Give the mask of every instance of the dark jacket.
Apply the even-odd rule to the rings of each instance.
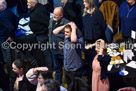
[[[47,36],[48,35],[48,31],[49,19],[49,14],[50,16],[48,9],[46,9],[46,7],[39,3],[37,5],[30,10],[30,20],[29,24],[30,28],[33,32],[34,34],[39,35],[43,35]]]
[[[0,12],[0,42],[6,41],[5,40],[9,37],[14,37],[15,36],[16,26],[17,25],[16,22],[16,17],[13,12],[9,9],[6,9]]]
[[[111,57],[108,55],[104,55],[104,58],[102,55],[98,55],[98,61],[100,62],[101,70],[101,80],[104,79],[106,79],[107,75],[107,67],[110,61],[111,61]]]
[[[32,85],[27,79],[25,75],[24,76],[24,77],[22,81],[19,81],[19,91],[36,91],[36,85]],[[11,77],[10,88],[11,91],[14,91],[14,84],[16,80],[17,76],[17,74],[13,72]]]
[[[54,20],[52,19],[50,19],[49,25],[48,29],[49,27],[49,41],[50,43],[55,42],[55,49],[51,50],[56,54],[60,54],[63,55],[63,49],[58,48],[58,44],[59,42],[63,42],[64,40],[60,38],[53,34],[53,30],[58,27],[61,26],[62,26],[68,23],[69,22],[71,22],[65,18],[62,18],[58,24],[56,26]],[[51,38],[53,37],[51,36],[55,36],[55,40]]]
[[[73,4],[68,2],[67,2],[63,8],[64,12],[64,17],[69,20],[71,21],[75,21],[74,20],[76,17],[76,12],[74,10]]]
[[[71,83],[69,89],[69,91],[89,91],[89,87],[87,83],[86,81],[85,83],[85,80],[81,78],[77,77],[75,77]]]
[[[106,26],[107,26],[105,22],[102,14],[99,10],[100,9],[96,9],[94,13],[93,14],[93,15],[87,13],[83,18],[83,35],[86,40],[94,41],[92,42],[94,43],[97,39],[101,39],[99,38],[106,40],[105,33]]]
[[[64,13],[64,17],[69,20],[75,22],[77,26],[81,31],[82,29],[82,20],[81,9],[81,5],[79,4],[75,4],[68,2],[67,2],[63,8]]]

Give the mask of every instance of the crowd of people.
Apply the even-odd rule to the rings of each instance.
[[[110,91],[110,85],[109,80],[107,74],[107,67],[111,59],[111,58],[108,54],[105,46],[108,41],[109,43],[109,36],[105,32],[109,29],[108,31],[112,31],[113,35],[117,33],[117,29],[121,30],[123,38],[127,39],[131,39],[132,31],[136,31],[136,27],[135,23],[136,19],[136,0],[127,0],[122,1],[122,4],[114,2],[116,4],[114,8],[107,7],[109,11],[109,15],[112,15],[112,21],[106,20],[110,18],[102,12],[105,8],[99,6],[107,1],[99,0],[25,0],[0,0],[0,88],[4,91]],[[50,43],[51,45],[55,44],[53,48],[46,48],[42,51],[44,58],[42,64],[38,64],[42,60],[36,60],[38,65],[34,65],[25,57],[16,59],[11,57],[12,53],[11,50],[15,50],[10,48],[6,48],[3,45],[5,42],[10,44],[11,42],[15,41],[17,29],[18,22],[18,18],[22,13],[28,13],[30,18],[29,25],[30,28],[33,33],[38,44],[45,44]],[[79,87],[78,90],[72,88],[73,81],[76,77],[82,79],[83,74],[85,67],[87,71],[87,81],[83,81],[88,84],[84,88],[84,90],[81,89],[84,87]],[[62,87],[63,81],[63,73],[65,76],[65,80],[67,84],[67,88]],[[53,13],[53,17],[50,17],[50,13]],[[88,44],[92,44],[92,46],[86,47]],[[53,78],[53,72],[55,72],[55,78]],[[85,58],[82,57],[84,51]],[[84,65],[84,61],[88,63]],[[64,66],[64,71],[62,70]],[[7,54],[10,53],[11,55]]]

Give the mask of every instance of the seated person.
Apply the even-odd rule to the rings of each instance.
[[[27,80],[26,75],[25,75],[29,68],[31,67],[28,61],[24,59],[19,59],[15,60],[12,64],[13,75],[11,77],[10,87],[10,91],[35,91],[36,90],[36,86],[32,84]]]
[[[35,84],[33,85],[37,85],[36,91],[41,91],[42,86],[45,80],[48,79],[52,79],[53,77],[52,76],[52,72],[47,69],[49,68],[45,67],[36,67],[38,68],[33,68],[29,70],[26,74],[26,76],[30,83]]]
[[[59,87],[59,82],[56,80],[51,79],[47,79],[46,81],[45,79],[44,85],[42,87],[42,91],[67,91],[64,87],[60,86]]]

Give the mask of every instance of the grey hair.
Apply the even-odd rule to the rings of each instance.
[[[3,11],[4,10],[7,8],[7,4],[6,0],[0,0],[0,6],[3,6],[4,7]]]

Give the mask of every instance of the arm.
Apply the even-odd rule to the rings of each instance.
[[[37,73],[34,72],[34,68],[30,69],[26,74],[26,77],[30,83],[31,83],[35,85],[37,85],[38,81],[37,80]]]
[[[38,68],[33,68],[29,70],[26,74],[26,78],[27,78],[29,82],[35,85],[37,85],[38,81],[37,80],[37,72],[40,71],[47,71],[49,69],[46,67],[36,67]]]
[[[76,42],[77,41],[77,37],[76,32],[77,28],[76,24],[72,22],[71,24],[70,24],[72,29],[71,38],[71,42]]]
[[[64,29],[65,25],[64,25],[62,26],[61,26],[53,30],[53,34],[55,34],[55,35],[59,33]]]

